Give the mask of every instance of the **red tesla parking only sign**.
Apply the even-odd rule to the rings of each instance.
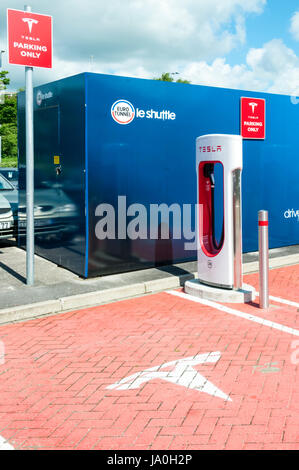
[[[265,139],[265,100],[260,98],[245,97],[241,97],[241,134],[243,138],[248,139]]]
[[[52,17],[47,15],[43,15],[20,10],[8,9],[7,12],[8,38],[9,64],[13,64],[34,67],[52,68]]]

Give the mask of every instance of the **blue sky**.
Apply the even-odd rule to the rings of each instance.
[[[299,95],[299,2],[294,0],[127,0],[85,0],[62,0],[32,0],[30,4],[33,12],[53,15],[54,48],[53,70],[35,69],[33,81],[36,85],[85,71],[107,73],[144,78],[158,77],[164,72],[180,72],[180,77],[188,79],[194,84],[198,84],[295,95]],[[6,8],[24,9],[24,0],[0,0],[0,47],[6,49]],[[3,67],[10,71],[11,89],[16,89],[24,85],[24,71],[22,67],[8,65],[5,53]]]
[[[248,47],[257,48],[261,47],[261,45],[275,38],[281,38],[287,46],[291,48],[299,55],[299,42],[295,41],[289,30],[290,26],[290,19],[294,13],[294,12],[299,11],[299,0],[268,0],[263,10],[262,14],[249,14],[246,20],[247,37],[246,44],[237,50],[235,50],[228,56],[232,64],[240,63],[246,54]]]

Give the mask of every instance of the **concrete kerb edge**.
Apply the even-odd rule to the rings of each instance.
[[[124,286],[71,296],[63,297],[59,299],[29,304],[22,306],[11,307],[6,309],[0,309],[0,325],[3,324],[32,319],[57,313],[61,313],[82,308],[87,308],[103,304],[114,301],[123,300],[142,295],[160,292],[165,290],[178,288],[184,285],[184,282],[193,278],[197,278],[197,272],[194,272],[181,275],[148,281],[127,286]],[[269,259],[269,265],[270,269],[291,265],[299,263],[299,254],[283,257]],[[244,264],[243,269],[244,274],[258,272],[258,262],[255,261]]]
[[[138,283],[128,286],[123,286],[118,288],[114,288],[82,294],[77,295],[73,296],[64,297],[60,299],[61,303],[61,308],[63,311],[73,309],[81,308],[95,305],[110,301],[123,299],[128,297],[141,295],[146,293],[145,287],[144,283]]]
[[[269,269],[273,269],[292,265],[297,264],[299,263],[299,254],[291,254],[293,255],[288,255],[283,257],[271,258],[269,258]],[[259,271],[259,264],[258,260],[253,262],[249,262],[243,265],[243,273],[246,274],[255,273]]]
[[[61,310],[61,304],[60,299],[56,300],[53,300],[35,303],[29,304],[22,306],[18,306],[0,310],[0,324],[20,321],[29,319],[53,313],[59,313]]]

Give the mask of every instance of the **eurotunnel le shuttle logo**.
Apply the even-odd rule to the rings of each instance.
[[[40,92],[42,91],[40,90],[39,89],[36,95],[36,102],[39,107],[41,105],[43,100],[49,99],[53,97],[53,93],[51,91],[44,93]]]
[[[118,123],[124,125],[128,124],[133,121],[133,120],[135,116],[135,109],[134,107],[129,101],[125,100],[119,100],[115,102],[114,102],[111,108],[111,114],[114,120]]]
[[[122,99],[113,103],[111,110],[111,114],[113,119],[119,124],[128,124],[132,122],[134,118],[144,119],[171,120],[176,120],[176,114],[168,110],[162,110],[146,109],[148,110],[138,108],[134,108],[133,104],[126,100]]]

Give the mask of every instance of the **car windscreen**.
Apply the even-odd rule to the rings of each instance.
[[[5,190],[14,190],[14,188],[9,181],[8,181],[3,177],[4,176],[0,174],[0,191]]]
[[[8,181],[13,180],[17,180],[18,178],[18,171],[16,170],[6,170],[8,169],[2,170],[0,167],[0,174],[5,177]]]

